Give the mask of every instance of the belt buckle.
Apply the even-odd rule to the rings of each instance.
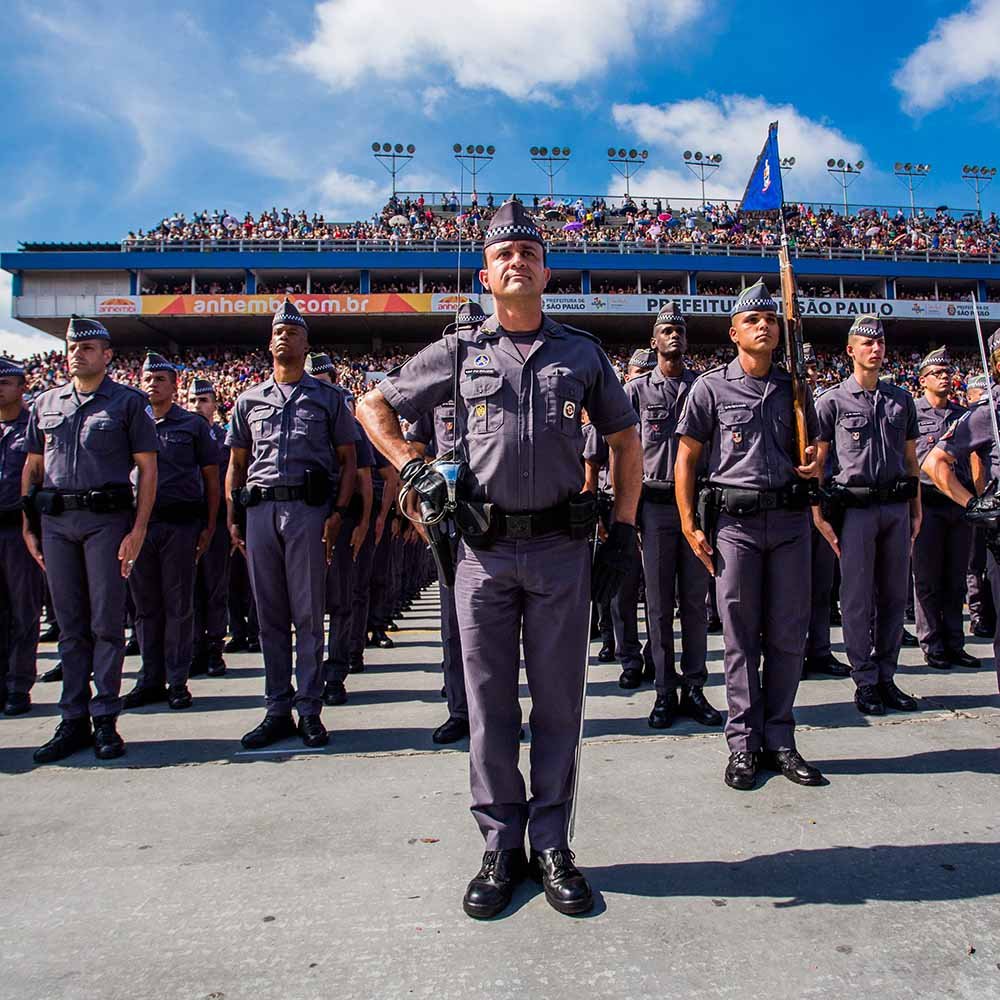
[[[531,514],[508,514],[506,517],[506,534],[508,538],[517,539],[529,539],[532,537],[531,528]]]

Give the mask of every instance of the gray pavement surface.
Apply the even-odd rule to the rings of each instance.
[[[0,719],[0,997],[4,1000],[297,1000],[301,998],[721,998],[908,997],[1000,998],[1000,706],[988,642],[968,640],[984,667],[945,673],[923,666],[919,653],[904,649],[900,686],[920,697],[922,712],[871,720],[856,714],[850,680],[819,678],[804,681],[798,700],[799,748],[829,776],[829,786],[806,790],[774,774],[752,793],[729,790],[721,780],[727,754],[723,737],[686,721],[656,735],[645,726],[653,691],[621,692],[617,667],[592,660],[576,853],[599,895],[593,915],[574,919],[556,914],[533,884],[523,886],[506,916],[483,924],[464,917],[459,900],[483,850],[469,811],[465,747],[434,749],[429,732],[444,720],[435,593],[429,590],[395,633],[396,649],[368,651],[368,672],[349,677],[350,702],[323,713],[334,738],[326,751],[306,751],[294,740],[267,752],[243,753],[237,739],[263,715],[260,656],[231,655],[225,678],[193,680],[194,708],[183,713],[152,706],[121,716],[128,756],[101,766],[88,752],[46,769],[33,766],[30,750],[48,738],[57,721],[55,685],[36,685],[32,715]],[[709,697],[723,709],[720,638],[711,637]],[[40,670],[57,659],[51,645],[41,647]]]

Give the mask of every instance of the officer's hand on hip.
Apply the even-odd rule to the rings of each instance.
[[[118,557],[121,563],[121,574],[123,578],[128,578],[134,567],[136,560],[145,538],[145,531],[133,528],[123,539],[119,548]]]
[[[31,556],[41,568],[44,573],[45,565],[40,539],[33,533],[25,529],[22,533],[25,544],[28,551]]]
[[[246,559],[246,546],[239,527],[234,524],[229,527],[230,538],[231,542],[231,552],[240,551]]]
[[[342,516],[336,511],[324,522],[323,535],[323,541],[325,546],[326,560],[328,566],[332,563],[333,550],[342,525]]]
[[[715,576],[715,571],[712,559],[714,551],[703,531],[697,527],[692,529],[684,529],[684,535],[693,551],[708,571],[710,575]]]
[[[826,540],[838,558],[840,557],[839,539],[830,522],[823,517],[818,506],[813,508],[813,518],[815,526],[820,533]]]

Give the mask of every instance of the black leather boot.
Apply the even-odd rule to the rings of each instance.
[[[43,764],[52,763],[63,759],[82,749],[93,745],[93,734],[89,717],[74,719],[67,719],[60,722],[52,738],[45,744],[35,751],[33,757],[36,763]]]
[[[547,902],[560,913],[571,915],[586,913],[593,908],[593,894],[587,879],[574,864],[575,856],[569,848],[544,850],[540,852],[532,851],[530,864],[532,877],[542,884]]]
[[[97,759],[108,760],[123,756],[126,751],[125,743],[117,731],[116,724],[117,716],[113,715],[97,716],[93,719],[94,739],[94,752]]]
[[[501,913],[511,902],[515,888],[525,877],[527,870],[527,861],[523,848],[489,851],[484,853],[480,870],[470,882],[463,898],[463,909],[467,915],[476,919],[489,919]]]
[[[678,707],[677,693],[672,691],[666,695],[657,695],[654,706],[647,720],[650,728],[661,729],[670,728],[676,716]]]

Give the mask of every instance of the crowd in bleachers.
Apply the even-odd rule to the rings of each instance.
[[[491,194],[482,203],[477,199],[460,204],[455,194],[442,196],[439,207],[422,198],[393,199],[367,221],[332,222],[319,213],[273,209],[238,219],[225,210],[195,212],[191,217],[177,212],[148,229],[128,233],[125,243],[245,240],[359,241],[392,247],[432,241],[480,240],[498,203]],[[627,245],[640,250],[671,246],[710,250],[713,246],[746,249],[777,246],[779,240],[775,219],[742,214],[727,203],[672,209],[667,199],[630,200],[610,208],[604,199],[552,200],[535,195],[527,203],[550,244],[569,246]],[[850,215],[802,204],[789,213],[787,225],[791,246],[805,251],[864,250],[872,254],[911,253],[982,255],[1000,250],[1000,222],[994,212],[984,219],[969,214],[957,219],[945,209],[908,214],[901,209],[864,209]]]
[[[186,399],[187,387],[195,377],[206,378],[215,384],[222,411],[227,412],[239,394],[270,375],[273,360],[265,349],[232,347],[209,350],[191,347],[168,357],[179,369],[179,399]],[[336,365],[336,380],[358,396],[378,381],[370,373],[382,373],[399,364],[419,348],[413,345],[391,347],[381,352],[347,352],[336,346],[316,347],[329,352]],[[60,350],[20,359],[26,370],[30,396],[66,380],[65,359]],[[919,394],[918,367],[929,346],[890,349],[882,374],[914,393]],[[818,348],[817,352],[819,385],[835,384],[851,374],[850,362],[844,352]],[[110,374],[113,379],[136,386],[140,384],[143,352],[124,350],[116,353]],[[707,347],[692,345],[688,361],[694,370],[701,371],[732,359],[733,351],[729,346]],[[953,353],[956,369],[954,379],[956,399],[963,402],[966,378],[981,372],[980,362],[974,352]],[[617,371],[624,377],[628,360],[637,345],[609,345],[608,353]]]

